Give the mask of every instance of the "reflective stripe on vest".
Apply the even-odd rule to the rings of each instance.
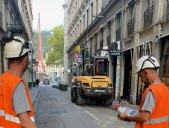
[[[169,116],[165,116],[167,117],[156,118],[154,119],[150,119],[146,122],[144,123],[147,124],[151,124],[160,123],[164,122],[169,121]]]
[[[0,116],[6,117],[5,118],[6,120],[20,124],[20,121],[18,117],[14,117],[13,115],[7,114],[3,111],[5,110],[0,110]],[[34,122],[35,122],[34,117],[30,117],[30,119]],[[1,127],[0,126],[0,128],[1,128]]]

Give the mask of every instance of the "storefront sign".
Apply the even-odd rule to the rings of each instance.
[[[110,50],[109,53],[110,51],[110,55],[115,56],[121,56],[121,50]]]
[[[78,61],[79,63],[83,61],[82,58],[83,60],[83,56],[81,55],[78,56]]]
[[[79,44],[77,47],[76,45],[76,51],[78,54],[81,50],[81,48]]]
[[[110,55],[115,56],[121,56],[120,43],[121,42],[114,42],[110,44],[109,44],[108,48],[109,46],[109,49]]]

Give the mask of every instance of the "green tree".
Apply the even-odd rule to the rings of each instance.
[[[48,41],[49,43],[52,47],[52,51],[48,52],[47,56],[45,60],[47,65],[63,65],[63,57],[64,41],[64,31],[63,26],[58,26],[56,27],[52,30],[53,34],[49,39]]]

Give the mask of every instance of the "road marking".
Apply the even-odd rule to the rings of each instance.
[[[84,111],[96,120],[100,122],[101,122],[98,118],[89,112],[89,111],[86,110]]]
[[[80,107],[74,104],[73,104],[77,109],[82,110]]]
[[[104,115],[109,118],[111,121],[118,121],[117,117],[111,116],[104,113],[102,113]],[[100,112],[94,109],[88,107],[85,107],[93,111],[97,112],[97,113],[101,113]],[[110,122],[105,122],[107,123],[110,124]],[[111,123],[113,123],[111,122]]]

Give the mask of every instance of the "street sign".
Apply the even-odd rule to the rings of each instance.
[[[110,50],[110,55],[115,56],[121,56],[121,50]]]
[[[82,62],[83,61],[83,57],[84,56],[80,55],[78,57],[78,62]]]

